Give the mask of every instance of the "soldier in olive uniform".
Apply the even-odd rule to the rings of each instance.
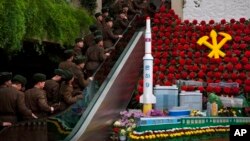
[[[124,37],[121,35],[117,35],[113,33],[113,28],[112,30],[113,24],[113,19],[111,17],[107,17],[105,20],[106,24],[104,28],[103,29],[103,33],[104,49],[107,50],[108,50],[113,47],[114,42],[119,38],[120,38]]]
[[[121,9],[122,11],[122,5],[125,4],[124,0],[116,0],[111,6],[111,8],[113,12],[113,14],[117,14]]]
[[[102,62],[109,56],[110,56],[110,53],[105,53],[103,46],[103,39],[101,35],[99,35],[95,37],[95,39],[96,45],[93,46],[89,48],[88,49],[86,53],[87,60],[86,62],[86,66],[87,76],[92,76],[93,74]]]
[[[103,28],[103,24],[102,24],[103,22],[103,18],[101,13],[99,12],[98,11],[95,15],[97,28],[98,30],[102,30]]]
[[[14,88],[11,86],[11,82],[12,74],[8,72],[1,72],[0,75],[0,121],[3,122],[7,122],[14,123],[18,122],[18,117],[19,113],[22,117],[29,116],[31,116],[31,111],[26,107],[24,102],[22,96],[19,91],[18,91]]]
[[[64,53],[64,58],[65,60],[59,63],[59,64],[58,68],[61,69],[66,70],[76,67],[76,65],[77,64],[73,63],[74,55],[74,51],[71,49],[67,49],[69,50],[65,50]]]
[[[20,75],[18,75],[18,74],[14,76],[12,80],[12,87],[16,89],[19,93],[19,94],[21,97],[22,102],[25,106],[27,109],[27,115],[25,117],[20,114],[22,113],[18,113],[19,115],[18,120],[19,120],[32,119],[32,118],[36,119],[38,117],[34,114],[33,114],[31,110],[26,107],[25,102],[25,96],[24,92],[25,90],[25,86],[27,82],[27,80],[24,76]]]
[[[73,51],[74,49],[74,56],[82,55],[82,52],[84,48],[84,38],[80,37],[78,38],[76,38],[75,41],[75,45]]]
[[[89,26],[90,33],[85,36],[84,39],[84,48],[82,54],[85,55],[88,48],[93,45],[95,44],[94,39],[94,33],[97,29],[97,26],[94,24]]]
[[[121,11],[123,10],[119,11],[119,15],[115,21],[114,22],[114,33],[117,34],[122,34],[124,30],[125,29],[129,26],[129,22],[128,19],[123,11]]]
[[[70,106],[71,105],[77,102],[78,100],[83,98],[83,95],[78,95],[74,96],[73,93],[73,84],[74,78],[73,73],[69,70],[65,70],[63,77],[63,81],[60,87],[59,93],[61,97],[61,101],[60,110],[64,110]]]
[[[60,69],[55,69],[54,72],[55,75],[49,80],[47,80],[45,81],[45,85],[44,89],[46,92],[46,94],[49,105],[53,105],[54,104],[59,103],[60,100],[59,91],[61,80],[64,73],[64,70]]]
[[[85,78],[83,71],[82,71],[85,65],[86,59],[86,57],[84,56],[77,56],[74,60],[74,61],[77,66],[77,68],[72,69],[72,71],[74,75],[73,87],[74,89],[74,94],[80,93],[81,94],[86,86],[93,80],[93,77],[90,77],[86,79]]]
[[[34,88],[28,89],[25,93],[25,101],[28,108],[32,110],[32,111],[38,118],[42,118],[47,117],[48,113],[53,113],[54,111],[54,107],[49,106],[47,100],[46,94],[44,90],[43,90],[45,83],[46,77],[47,76],[41,73],[37,73],[33,75]]]
[[[103,19],[104,19],[109,16],[109,9],[106,7],[105,7],[101,9]]]

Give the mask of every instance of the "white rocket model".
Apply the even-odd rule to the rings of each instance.
[[[140,96],[140,103],[143,103],[143,113],[146,114],[151,110],[152,110],[152,104],[156,103],[156,98],[153,94],[153,57],[151,53],[151,32],[150,17],[147,17],[146,22],[145,40],[145,54],[143,58],[143,65],[144,63],[143,70],[143,81],[144,79],[143,88],[143,95]]]

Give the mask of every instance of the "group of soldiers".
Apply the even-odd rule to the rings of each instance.
[[[118,0],[109,8],[103,8],[101,12],[98,12],[94,15],[96,19],[96,23],[89,26],[90,33],[82,37],[75,39],[75,46],[71,49],[64,50],[64,56],[63,60],[54,71],[54,76],[48,79],[44,73],[35,73],[32,78],[33,87],[25,90],[25,86],[28,80],[23,76],[19,74],[12,76],[12,72],[0,72],[0,127],[10,126],[20,121],[41,118],[45,118],[50,115],[57,113],[64,110],[71,105],[84,98],[83,90],[94,78],[94,73],[105,59],[110,56],[111,51],[115,49],[114,44],[118,39],[123,37],[124,29],[131,26],[129,22],[135,14],[141,14],[145,8],[146,0],[143,0],[139,2],[135,0]],[[109,11],[112,11],[112,17]]]

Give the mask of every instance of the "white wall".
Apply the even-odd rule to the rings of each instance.
[[[219,22],[221,19],[225,19],[228,21],[233,18],[237,20],[240,18],[245,17],[243,18],[249,19],[250,17],[250,0],[184,0],[183,17],[184,20],[187,19],[191,20],[196,19],[199,21],[203,20],[208,21],[212,19]],[[197,4],[194,3],[196,2]]]

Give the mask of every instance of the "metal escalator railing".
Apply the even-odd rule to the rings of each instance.
[[[1,130],[0,135],[0,140],[9,141],[17,141],[15,140],[24,141],[45,141],[47,140],[52,141],[65,140],[69,140],[69,134],[73,135],[79,130],[76,126],[81,117],[88,115],[88,111],[85,112],[86,108],[88,108],[91,103],[93,98],[103,82],[107,79],[108,74],[123,51],[128,42],[135,31],[135,28],[126,28],[123,33],[124,37],[117,40],[114,45],[115,50],[113,50],[111,54],[112,56],[108,59],[103,62],[98,69],[95,74],[95,79],[83,92],[87,94],[86,99],[79,101],[71,106],[66,110],[59,114],[50,117],[45,119],[40,119],[28,121],[20,122],[13,126],[5,128],[6,129]],[[134,24],[133,22],[137,18],[137,14],[129,24]]]

